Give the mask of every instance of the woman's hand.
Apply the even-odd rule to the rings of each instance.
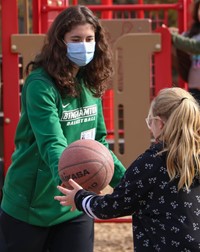
[[[179,34],[179,29],[176,27],[169,27],[169,30],[171,34]]]
[[[58,190],[64,194],[66,196],[55,196],[54,199],[60,201],[60,204],[64,206],[71,206],[71,211],[72,211],[76,210],[76,206],[74,200],[74,198],[76,194],[79,190],[83,189],[80,185],[75,182],[75,181],[71,179],[68,181],[70,185],[73,189],[71,190],[64,188],[66,187],[61,186],[57,186]]]

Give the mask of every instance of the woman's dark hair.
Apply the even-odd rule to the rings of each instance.
[[[196,0],[194,3],[193,8],[192,17],[193,21],[190,29],[187,34],[188,37],[191,38],[196,35],[200,33],[200,26],[199,15],[198,15],[200,4],[200,0]]]
[[[87,66],[81,68],[80,71],[82,77],[86,85],[96,97],[101,97],[106,89],[108,84],[108,80],[111,76],[113,72],[111,57],[111,51],[107,43],[104,30],[99,22],[97,17],[85,6],[77,5],[68,8],[61,12],[55,19],[47,33],[46,40],[40,54],[36,56],[34,60],[27,65],[26,70],[26,74],[35,69],[41,67],[52,77],[59,91],[62,96],[68,95],[73,96],[78,96],[79,92],[77,86],[76,80],[73,76],[74,67],[66,55],[67,51],[65,43],[63,42],[65,34],[71,31],[75,26],[89,23],[94,27],[96,44],[94,58]]]

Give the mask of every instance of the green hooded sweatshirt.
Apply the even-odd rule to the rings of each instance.
[[[58,162],[61,155],[65,148],[71,143],[82,138],[83,135],[87,134],[88,138],[94,139],[108,147],[106,140],[106,129],[102,111],[102,104],[101,99],[93,97],[91,92],[85,86],[81,78],[79,83],[82,90],[80,96],[75,98],[67,96],[63,100],[52,80],[43,69],[39,68],[31,73],[27,78],[22,91],[22,107],[20,120],[16,131],[15,144],[16,148],[12,156],[12,163],[7,172],[5,179],[3,191],[3,197],[1,207],[8,214],[15,218],[33,225],[44,226],[51,226],[74,218],[82,214],[78,210],[71,212],[69,207],[61,206],[58,201],[54,200],[54,196],[60,194],[56,188],[61,182],[58,173]],[[113,187],[118,184],[125,171],[124,166],[111,151],[114,160],[115,168],[114,174],[110,184]]]

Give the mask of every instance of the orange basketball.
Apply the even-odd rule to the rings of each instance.
[[[114,171],[114,165],[112,156],[109,150],[102,144],[95,140],[87,139],[81,139],[83,140],[78,140],[70,144],[63,152],[61,156],[59,161],[58,168],[59,175],[64,185],[69,189],[71,188],[67,181],[71,178],[79,184],[85,189],[90,191],[97,192],[97,193],[105,188],[110,182],[112,178]]]

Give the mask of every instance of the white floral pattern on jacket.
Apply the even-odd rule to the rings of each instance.
[[[111,195],[101,196],[97,196],[90,192],[83,190],[78,192],[75,199],[78,209],[84,211],[90,216],[95,218],[106,219],[123,216],[132,215],[133,219],[134,252],[153,252],[157,251],[164,252],[195,252],[200,251],[200,183],[197,178],[188,192],[185,187],[178,192],[177,186],[179,177],[177,177],[171,182],[169,178],[166,167],[166,154],[156,155],[162,148],[162,144],[155,144],[133,162],[127,170],[120,184],[116,187]]]

